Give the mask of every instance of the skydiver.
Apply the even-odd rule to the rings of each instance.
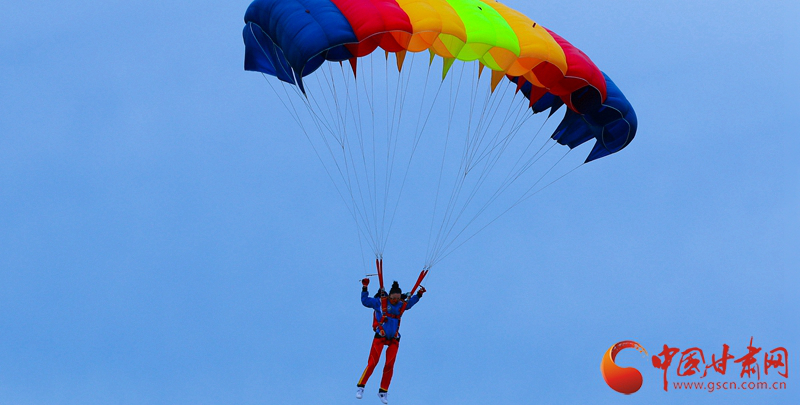
[[[378,394],[383,404],[388,404],[388,391],[392,376],[394,364],[399,344],[400,337],[399,330],[400,320],[404,312],[412,308],[419,300],[426,290],[421,286],[416,294],[409,298],[403,294],[397,281],[394,281],[387,297],[386,292],[380,289],[374,298],[369,296],[368,290],[369,278],[363,278],[362,283],[361,301],[363,306],[374,309],[373,324],[373,329],[375,333],[370,352],[367,365],[357,384],[356,399],[362,399],[365,385],[377,364],[384,346],[387,346],[385,364]]]

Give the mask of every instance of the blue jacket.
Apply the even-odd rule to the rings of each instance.
[[[381,299],[370,297],[368,292],[362,290],[361,297],[361,301],[363,306],[374,309],[374,317],[377,322],[380,322],[383,317],[381,302]],[[397,333],[399,324],[399,320],[397,318],[387,317],[383,327],[387,337],[391,338],[397,336],[398,340],[401,336]],[[404,301],[399,301],[396,305],[392,305],[387,297],[387,313],[397,315],[399,313]],[[416,293],[409,299],[405,310],[407,311],[413,307],[418,302],[420,298]]]

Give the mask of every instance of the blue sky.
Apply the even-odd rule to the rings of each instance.
[[[6,2],[0,5],[0,301],[0,404],[237,404],[354,403],[354,385],[365,364],[370,342],[369,312],[358,303],[359,279],[365,271],[355,226],[310,147],[259,74],[243,71],[242,17],[249,2],[108,1],[104,2]],[[615,342],[632,338],[656,355],[664,344],[719,353],[723,343],[741,357],[751,337],[763,349],[785,346],[793,360],[800,349],[800,275],[800,187],[797,80],[800,6],[790,2],[578,1],[531,3],[513,0],[506,2],[577,45],[614,79],[635,107],[641,125],[635,141],[624,151],[579,169],[494,223],[431,271],[424,300],[406,316],[390,399],[394,403],[442,404],[529,403],[663,404],[678,403],[786,404],[800,400],[792,361],[787,391],[662,392],[660,374],[640,354],[622,352],[619,363],[638,368],[645,376],[643,389],[627,398],[607,388],[599,373],[600,357]],[[421,265],[400,242],[387,248],[386,275],[409,285]],[[396,227],[397,241],[413,240],[419,229]],[[370,382],[364,403],[376,403],[377,375]]]

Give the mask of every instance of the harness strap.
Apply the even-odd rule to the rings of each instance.
[[[430,268],[426,268],[421,271],[421,272],[414,286],[409,295],[409,297],[413,296],[422,281],[428,273]]]
[[[379,323],[378,325],[379,333],[381,336],[386,337],[386,334],[383,325],[386,322],[388,313],[387,314],[388,306],[388,301],[386,297],[381,297],[381,302],[382,318]]]
[[[421,272],[414,286],[408,296],[407,300],[403,301],[403,303],[397,314],[388,314],[388,301],[387,297],[381,297],[381,303],[382,317],[378,324],[376,329],[381,336],[386,337],[386,334],[383,325],[387,320],[387,318],[392,318],[397,319],[397,329],[394,338],[398,338],[401,318],[408,305],[408,299],[413,296],[419,286],[429,271],[429,268],[425,268]],[[376,258],[376,265],[381,289],[383,289],[383,279],[382,258]]]
[[[401,318],[407,306],[408,302],[404,301],[401,307],[397,316],[397,327],[396,334],[395,338],[399,336],[399,331],[401,320]]]
[[[376,256],[376,265],[379,281],[381,291],[382,290],[384,290],[383,270],[382,265],[382,258],[377,258]]]
[[[414,286],[408,296],[409,300],[412,297],[423,280],[427,274],[429,270],[427,268],[422,270]],[[398,321],[397,328],[397,335],[399,335],[399,329],[402,315],[406,309],[408,304],[408,300],[405,300],[401,307],[397,316]]]
[[[399,335],[399,329],[402,315],[407,305],[407,302],[403,302],[398,314],[392,314],[388,313],[388,299],[384,297],[381,300],[382,318],[378,324],[377,331],[381,336],[386,337],[386,333],[383,327],[384,324],[387,320],[387,318],[392,318],[397,319],[397,327],[395,335],[393,338],[397,338]]]

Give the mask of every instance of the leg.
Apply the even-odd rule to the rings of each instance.
[[[399,340],[392,339],[388,345],[385,358],[385,364],[382,378],[380,386],[380,391],[388,391],[391,381],[393,373],[393,369],[397,352],[399,347]]]
[[[358,387],[363,387],[367,382],[378,362],[384,345],[383,344],[382,339],[377,338],[373,339],[373,340],[369,356],[368,363],[362,375],[357,384]]]

